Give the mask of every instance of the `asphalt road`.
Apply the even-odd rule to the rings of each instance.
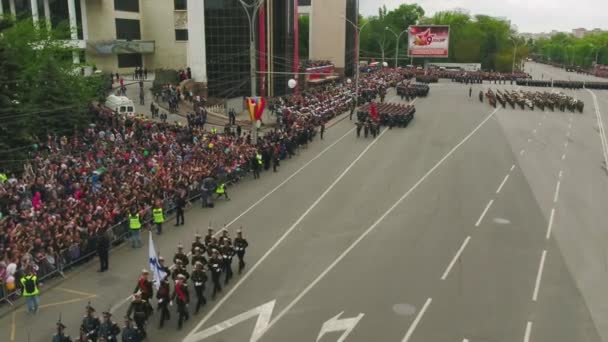
[[[230,189],[233,200],[210,210],[194,207],[186,214],[186,227],[165,229],[168,233],[154,240],[163,255],[171,256],[178,241],[189,245],[196,230],[204,232],[210,222],[217,227],[229,222],[231,232],[242,225],[249,240],[248,267],[218,298],[177,332],[175,318],[162,332],[150,325],[150,341],[362,341],[603,341],[608,341],[608,302],[602,292],[608,282],[604,247],[608,234],[603,227],[608,179],[602,163],[604,157],[599,126],[608,111],[608,93],[595,91],[602,120],[598,120],[592,93],[585,90],[568,92],[586,101],[584,114],[496,109],[467,96],[468,87],[448,82],[432,85],[430,97],[416,101],[417,115],[408,128],[384,130],[377,140],[356,138],[348,118],[328,129],[325,141],[316,141],[293,160],[283,163],[278,174],[263,173],[260,181],[247,180]],[[126,246],[111,254],[109,274],[97,274],[92,263],[41,297],[42,304],[58,303],[29,318],[21,311],[0,319],[0,331],[17,341],[46,341],[60,312],[73,335],[89,298],[99,311],[113,306],[117,319],[127,311],[123,301],[135,285],[138,271],[147,264],[147,247],[134,251]],[[555,68],[528,63],[533,73],[561,75]],[[474,85],[473,93],[498,85]]]

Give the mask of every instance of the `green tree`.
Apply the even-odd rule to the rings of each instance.
[[[78,68],[72,63],[72,54],[75,50],[59,38],[66,37],[67,25],[60,25],[57,29],[49,31],[44,26],[35,26],[30,18],[17,21],[4,17],[0,22],[0,134],[0,160],[5,159],[17,160],[25,155],[15,155],[13,151],[22,151],[46,138],[46,134],[70,134],[75,128],[87,126],[92,119],[87,108],[91,101],[97,99],[104,91],[101,77],[87,77],[81,76]],[[9,152],[11,158],[6,158]]]

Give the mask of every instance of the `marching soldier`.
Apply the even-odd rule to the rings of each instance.
[[[56,323],[57,329],[57,330],[56,334],[52,337],[52,342],[72,342],[72,340],[70,336],[65,334],[65,330],[66,326],[60,321]]]
[[[192,263],[192,265],[194,265],[198,262],[202,263],[204,265],[208,264],[206,259],[202,253],[202,249],[200,247],[196,247],[194,251],[194,253],[191,259]]]
[[[104,339],[109,342],[119,341],[117,337],[120,333],[120,327],[114,322],[111,319],[112,314],[108,311],[102,313],[103,317],[103,321],[100,325],[99,330],[99,334],[100,340]]]
[[[483,102],[483,91],[480,90],[479,95],[479,101],[482,102]]]
[[[206,249],[205,250],[205,245],[200,241],[201,237],[201,235],[197,232],[195,235],[195,240],[192,244],[191,249],[191,253],[193,253],[194,254],[196,246],[197,248],[198,246],[201,250],[203,254],[204,253]]]
[[[184,265],[184,267],[188,266],[189,262],[189,260],[187,256],[183,251],[183,246],[180,242],[177,247],[178,250],[174,256],[173,261],[175,263],[177,263],[177,260],[180,260],[183,267]]]
[[[227,229],[224,227],[222,230],[222,235],[218,240],[218,244],[221,246],[223,246],[226,240],[230,243],[232,242],[230,236],[229,238],[229,233]]]
[[[198,261],[194,264],[195,268],[192,274],[192,282],[194,283],[194,287],[197,298],[197,302],[195,310],[196,315],[199,311],[200,307],[206,304],[206,299],[204,296],[205,285],[208,279],[208,277],[204,269],[204,264]]]
[[[359,121],[357,121],[356,124],[356,135],[358,139],[360,136],[362,127],[362,123]]]
[[[207,252],[209,257],[213,256],[212,255],[212,251],[215,249],[217,250],[219,247],[220,246],[217,238],[213,237],[207,246]]]
[[[364,125],[364,138],[368,138],[369,132],[369,130],[370,126],[368,121],[366,121]]]
[[[156,296],[158,304],[157,309],[160,313],[160,318],[159,329],[163,328],[165,320],[170,320],[170,312],[168,309],[169,304],[171,300],[170,286],[168,272],[167,275],[162,279]]]
[[[234,246],[236,254],[239,260],[239,274],[241,273],[245,266],[244,258],[246,250],[248,246],[248,244],[247,240],[243,238],[241,229],[237,230],[237,235],[235,239],[234,240]]]
[[[187,280],[190,276],[190,275],[183,266],[181,260],[177,260],[176,264],[174,265],[176,266],[172,273],[172,279],[175,280],[177,279],[179,275],[183,275]]]
[[[212,277],[213,287],[212,299],[214,299],[217,293],[223,291],[220,282],[220,276],[222,271],[223,265],[222,257],[217,249],[212,249],[212,255],[209,261],[210,268]]]
[[[134,294],[134,298],[131,302],[129,307],[127,311],[127,317],[132,318],[134,321],[137,329],[140,332],[141,338],[146,339],[146,333],[145,328],[147,320],[152,309],[149,303],[142,299],[142,293],[138,292]],[[123,331],[123,336],[125,335],[126,327]]]
[[[141,297],[144,301],[148,301],[152,298],[153,294],[153,288],[152,283],[149,279],[149,272],[145,269],[143,269],[139,278],[136,286],[133,293],[140,293]]]
[[[83,319],[81,325],[81,332],[83,333],[87,340],[92,340],[90,341],[96,342],[98,337],[100,324],[100,320],[94,314],[95,310],[89,303],[86,308],[86,314]]]
[[[208,247],[210,243],[214,236],[214,229],[210,227],[208,229],[208,233],[205,235],[204,240],[204,244]]]
[[[122,342],[141,342],[143,339],[142,333],[137,327],[133,325],[133,323],[132,319],[128,316],[126,316],[125,319],[125,326],[122,331]]]
[[[189,319],[189,314],[187,309],[189,301],[189,293],[187,288],[186,279],[184,275],[180,274],[177,278],[175,285],[174,291],[172,296],[172,300],[175,300],[177,304],[177,309],[179,317],[178,320],[178,329],[181,329],[184,321]]]
[[[233,275],[232,266],[232,260],[235,254],[235,251],[231,244],[229,239],[225,239],[223,244],[220,249],[222,255],[223,263],[223,268],[226,273],[225,280],[225,284],[226,286]]]

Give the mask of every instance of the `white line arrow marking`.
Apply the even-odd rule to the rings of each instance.
[[[317,342],[327,333],[335,332],[340,331],[344,331],[340,337],[336,342],[343,342],[348,336],[359,322],[365,314],[361,313],[355,317],[349,318],[340,319],[340,316],[345,312],[343,311],[341,312],[324,323],[318,336],[316,340]]]
[[[196,342],[201,341],[236,325],[253,317],[258,316],[253,332],[248,342],[257,342],[261,337],[266,328],[269,324],[276,300],[268,302],[243,313],[233,317],[223,322],[217,324],[201,332],[195,333],[188,336],[182,342]]]

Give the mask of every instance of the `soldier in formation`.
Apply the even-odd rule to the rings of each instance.
[[[103,339],[108,342],[113,342],[118,341],[118,336],[121,330],[119,326],[111,319],[112,315],[108,310],[102,313],[103,317],[103,321],[101,323],[99,327],[99,334],[100,340]]]
[[[81,333],[81,340],[84,338],[85,341],[91,341],[96,342],[98,338],[99,334],[99,330],[101,322],[97,316],[95,316],[95,310],[89,303],[85,309],[86,313],[82,321],[80,329]]]

